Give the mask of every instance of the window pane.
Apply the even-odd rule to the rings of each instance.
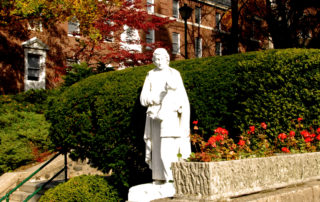
[[[221,14],[217,13],[216,16],[216,20],[215,18],[216,22],[216,27],[219,31],[221,28],[221,21],[220,23],[221,18]]]
[[[173,17],[178,18],[179,16],[179,1],[177,0],[173,0]]]
[[[153,6],[154,2],[153,0],[147,0],[147,9],[148,13],[153,13],[154,11],[154,4]]]
[[[197,37],[195,41],[195,52],[197,58],[202,57],[202,42],[201,38]]]
[[[201,22],[201,8],[200,7],[196,7],[195,12],[195,22],[200,24]]]
[[[222,53],[222,43],[217,42],[216,45],[216,55],[220,55],[221,57]]]
[[[30,54],[28,54],[28,67],[34,69],[40,69],[40,55]]]
[[[28,54],[28,65],[27,76],[28,80],[39,80],[40,68],[40,55],[30,54]]]
[[[175,54],[179,53],[180,51],[180,35],[177,33],[173,33],[172,36],[172,53]]]
[[[146,43],[154,43],[155,39],[154,41],[154,30],[148,30],[148,33],[146,35]]]
[[[79,25],[80,27],[80,25],[78,20],[74,17],[68,22],[68,33],[71,34],[77,33],[77,35],[80,31]]]

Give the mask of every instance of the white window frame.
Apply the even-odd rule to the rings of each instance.
[[[41,41],[35,37],[31,39],[22,43],[22,45],[24,49],[24,61],[25,65],[24,84],[24,90],[26,91],[32,89],[45,89],[46,72],[46,68],[45,64],[46,60],[47,52],[49,50],[48,46]],[[39,56],[39,75],[37,80],[34,80],[28,79],[30,66],[29,65],[29,55],[35,55]]]
[[[195,23],[201,24],[201,7],[197,6],[195,9]]]
[[[74,35],[74,33],[79,34],[80,34],[80,24],[79,20],[75,17],[71,17],[73,18],[69,20],[68,23],[68,36],[74,36],[79,37],[78,35]],[[72,23],[72,26],[76,27],[76,29],[71,31],[70,30],[70,26]]]
[[[196,37],[195,40],[195,55],[197,58],[201,58],[202,56],[202,38],[198,37]]]
[[[179,1],[177,0],[172,0],[172,6],[173,4],[172,9],[172,16],[175,18],[179,18]]]
[[[42,26],[42,22],[38,20],[29,20],[28,23],[28,30],[37,31],[43,32],[41,31],[43,31]]]
[[[146,43],[155,43],[155,30],[151,29],[150,28],[146,34]],[[148,50],[152,48],[148,46],[145,48],[148,49]]]
[[[222,43],[220,42],[216,42],[215,47],[216,48],[215,53],[217,56],[222,56]]]
[[[221,31],[221,14],[220,13],[216,13],[215,17],[216,23],[215,21],[216,27],[219,31],[220,29]]]
[[[153,14],[154,12],[154,0],[147,0],[147,11],[149,14]]]
[[[172,35],[172,54],[180,54],[180,34],[175,32],[173,32]]]

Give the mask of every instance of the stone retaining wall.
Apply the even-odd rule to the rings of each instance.
[[[217,162],[177,162],[172,164],[172,167],[176,192],[175,198],[215,200],[220,199],[234,197],[261,191],[293,185],[306,182],[320,178],[320,152],[314,152],[316,153],[294,154],[269,157]]]

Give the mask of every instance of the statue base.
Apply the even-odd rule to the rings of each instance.
[[[128,198],[128,202],[149,202],[153,200],[162,198],[173,197],[175,193],[174,183],[155,184],[157,183],[146,183],[148,184],[143,184],[131,187],[129,190]]]

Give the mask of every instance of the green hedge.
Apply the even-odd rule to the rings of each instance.
[[[191,104],[191,120],[199,120],[199,124],[205,132],[212,134],[212,130],[218,126],[225,127],[237,136],[237,130],[247,127],[251,124],[265,121],[274,131],[275,136],[278,130],[284,129],[290,120],[300,116],[310,120],[318,120],[319,111],[319,69],[320,57],[320,50],[288,49],[286,50],[272,50],[219,57],[214,57],[172,62],[171,66],[179,70],[183,78]],[[138,184],[143,176],[152,178],[148,175],[139,175],[149,170],[144,163],[144,147],[143,136],[146,108],[141,107],[139,97],[146,74],[154,66],[145,66],[95,75],[81,81],[66,89],[63,94],[50,101],[49,110],[45,117],[52,123],[50,135],[53,142],[58,146],[71,150],[74,157],[81,158],[88,157],[94,165],[107,172],[112,168],[116,177],[126,185]],[[135,170],[139,173],[131,173]]]
[[[294,49],[288,49],[286,50],[272,50],[257,53],[255,58],[251,60],[244,60],[239,62],[236,71],[237,78],[233,88],[236,89],[237,95],[236,94],[237,106],[233,113],[235,120],[234,125],[243,129],[248,127],[248,125],[259,123],[265,121],[272,133],[276,136],[281,132],[288,132],[288,128],[292,126],[291,120],[295,120],[299,117],[303,117],[305,123],[310,123],[320,126],[320,50]]]
[[[43,113],[46,108],[46,101],[48,97],[53,95],[57,92],[44,90],[31,90],[26,92],[15,95],[4,95],[0,96],[0,175],[6,172],[11,171],[19,167],[35,161],[41,161],[43,156],[42,153],[51,150],[51,142],[48,137],[50,124],[46,121]]]
[[[121,200],[116,190],[110,185],[108,183],[105,177],[99,176],[91,176],[83,175],[76,177],[72,178],[67,182],[61,184],[45,192],[45,194],[40,198],[39,202],[76,202],[85,201],[104,202],[108,201],[109,202],[116,202]]]

